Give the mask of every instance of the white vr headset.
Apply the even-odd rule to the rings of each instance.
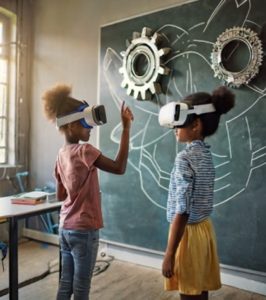
[[[214,106],[212,105],[214,104],[208,104],[194,105],[194,106],[190,108],[188,104],[181,102],[171,102],[161,107],[159,114],[159,124],[162,126],[170,128],[182,127],[185,123],[189,115],[194,114],[199,115],[207,113],[211,113],[216,111]]]
[[[93,126],[103,125],[107,122],[106,118],[105,107],[102,105],[97,105],[90,107],[85,101],[84,104],[80,105],[77,110],[72,113],[69,114],[61,117],[56,118],[56,127],[58,128],[69,123],[79,120],[81,124],[84,128],[93,128]]]

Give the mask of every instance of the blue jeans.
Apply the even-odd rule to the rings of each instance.
[[[74,296],[74,300],[88,300],[91,282],[92,277],[97,255],[99,240],[99,230],[69,230],[60,228],[59,233],[59,238],[62,263],[62,270],[59,287],[57,295],[57,300],[70,300],[72,293]]]

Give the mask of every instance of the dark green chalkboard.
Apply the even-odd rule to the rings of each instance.
[[[168,226],[166,219],[166,206],[169,177],[176,153],[184,146],[175,143],[174,134],[169,130],[160,127],[158,123],[158,109],[164,104],[196,91],[211,91],[223,83],[213,76],[210,54],[217,37],[227,29],[236,26],[246,26],[259,34],[266,19],[266,3],[260,0],[236,1],[201,0],[189,3],[102,27],[101,36],[100,103],[106,105],[108,124],[100,127],[100,148],[106,156],[115,157],[120,137],[120,125],[119,108],[123,99],[132,108],[135,118],[131,134],[131,143],[127,171],[124,176],[118,176],[100,173],[103,210],[105,227],[100,234],[103,239],[153,250],[164,251],[166,245]],[[249,84],[233,90],[236,95],[236,107],[222,119],[218,133],[206,141],[211,145],[216,171],[215,196],[215,208],[212,216],[216,230],[221,263],[264,272],[266,271],[266,187],[264,183],[266,176],[266,120],[265,116],[266,106],[266,70],[264,61],[259,73]],[[163,93],[154,97],[151,101],[139,101],[126,94],[126,89],[121,87],[122,76],[118,71],[122,64],[121,52],[125,51],[127,47],[126,41],[131,40],[133,32],[141,32],[143,27],[148,27],[162,34],[165,38],[164,43],[173,50],[165,59],[165,63],[171,70],[170,75],[162,77],[161,82]]]

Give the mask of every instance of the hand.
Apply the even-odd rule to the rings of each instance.
[[[131,124],[131,121],[135,120],[134,119],[133,113],[131,112],[130,108],[125,106],[125,103],[124,100],[121,108],[121,116],[122,124],[124,129],[129,129]]]
[[[175,257],[171,255],[165,254],[162,266],[162,272],[163,276],[167,278],[171,278],[174,274],[174,267]]]

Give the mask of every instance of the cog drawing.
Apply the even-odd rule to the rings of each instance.
[[[213,50],[211,56],[212,64],[212,68],[214,72],[214,77],[221,79],[229,86],[234,87],[239,87],[243,84],[248,84],[252,78],[256,76],[262,63],[263,56],[262,43],[258,36],[255,32],[248,28],[240,27],[234,27],[227,30],[220,35],[214,45]],[[223,56],[223,53],[227,47],[228,57],[231,56],[235,52],[240,45],[248,49],[248,61],[241,70],[237,71],[233,71],[229,70],[226,66],[226,60]],[[241,56],[237,59],[243,59]]]
[[[150,100],[153,94],[158,94],[162,92],[160,83],[158,82],[161,75],[168,75],[171,70],[163,65],[163,57],[170,52],[171,48],[159,48],[158,44],[162,41],[162,35],[156,32],[153,34],[151,28],[143,27],[141,34],[138,32],[134,32],[131,43],[123,54],[123,63],[119,71],[123,76],[123,80],[120,87],[127,88],[127,95],[130,95],[139,100]]]

